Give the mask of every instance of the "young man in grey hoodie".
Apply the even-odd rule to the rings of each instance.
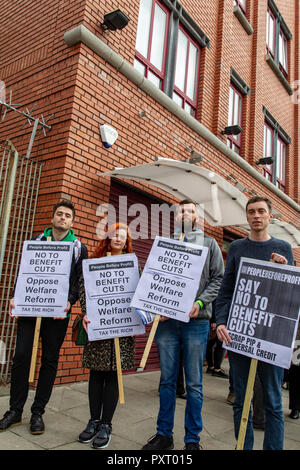
[[[181,221],[182,227],[173,235],[173,239],[180,239],[181,233],[185,232],[184,241],[208,247],[208,252],[195,301],[189,315],[191,320],[187,323],[165,317],[161,317],[155,338],[160,358],[161,380],[159,389],[160,397],[160,407],[157,422],[157,434],[144,446],[142,450],[166,450],[173,449],[173,430],[176,401],[176,386],[179,364],[179,352],[182,345],[187,396],[185,418],[185,434],[184,441],[186,450],[200,450],[199,443],[200,439],[199,435],[202,429],[202,420],[201,413],[203,400],[202,385],[202,372],[210,326],[209,322],[212,312],[211,304],[218,294],[224,270],[224,266],[221,251],[215,239],[208,236],[196,228],[197,214],[195,203],[189,199],[180,202],[178,217]],[[189,225],[190,229],[186,230]]]

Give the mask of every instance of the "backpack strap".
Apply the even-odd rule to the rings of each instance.
[[[74,254],[75,262],[76,264],[79,259],[81,255],[81,243],[80,241],[76,239],[73,243],[74,247]]]

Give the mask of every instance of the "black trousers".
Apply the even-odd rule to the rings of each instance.
[[[119,395],[118,386],[117,371],[100,371],[90,370],[89,387],[88,391],[89,395],[89,402],[91,419],[95,420],[99,420],[104,424],[111,424],[114,413],[117,406]]]
[[[43,414],[46,406],[50,398],[57,372],[58,362],[60,349],[64,340],[68,325],[69,318],[64,319],[42,318],[41,324],[40,335],[42,342],[42,355],[37,387],[34,401],[31,408],[31,413]],[[29,387],[29,375],[34,334],[36,322],[36,318],[25,318],[19,317],[18,322],[16,344],[11,373],[10,402],[10,409],[18,412],[22,414],[25,403],[27,399]]]
[[[292,410],[296,410],[300,411],[300,367],[298,364],[297,366],[292,364],[289,370],[289,408]]]
[[[221,368],[221,365],[225,355],[225,351],[222,346],[222,342],[216,337],[208,340],[206,354],[206,358],[208,367],[213,367],[217,370]]]

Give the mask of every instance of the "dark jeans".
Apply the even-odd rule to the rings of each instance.
[[[265,414],[265,431],[263,447],[264,450],[282,450],[284,441],[284,421],[281,396],[281,384],[283,377],[283,369],[277,366],[272,365],[262,361],[258,361],[257,372],[262,386]],[[238,439],[240,425],[251,360],[249,357],[229,351],[230,365],[232,372],[235,401],[233,406],[234,414],[235,437]],[[254,437],[252,422],[252,412],[250,408],[249,416],[244,445],[244,450],[249,450],[253,449]]]
[[[42,355],[37,387],[34,401],[31,408],[32,413],[43,414],[51,395],[57,371],[60,349],[64,340],[68,325],[69,318],[64,319],[42,318],[41,324],[40,335],[42,339]],[[10,403],[10,409],[22,413],[28,395],[29,383],[28,383],[36,319],[31,317],[27,318],[19,317],[18,322],[16,343],[11,374]]]
[[[174,419],[176,403],[176,387],[178,374],[180,347],[183,347],[184,367],[186,385],[187,397],[185,413],[185,443],[190,442],[199,442],[199,435],[202,430],[202,419],[201,415],[203,400],[202,377],[202,371],[209,331],[209,324],[208,320],[191,319],[188,323],[181,322],[173,319],[159,323],[155,338],[158,349],[160,359],[161,375],[161,380],[159,389],[160,395],[160,406],[157,421],[157,433],[164,436],[172,437],[173,433]]]
[[[117,371],[100,371],[90,370],[89,387],[89,400],[91,419],[100,421],[105,424],[111,424],[112,419],[117,405],[119,396],[117,375]]]

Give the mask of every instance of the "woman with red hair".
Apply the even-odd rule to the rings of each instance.
[[[78,437],[78,441],[84,443],[92,442],[92,447],[98,449],[105,448],[110,443],[112,428],[112,420],[119,398],[114,341],[113,339],[108,339],[88,342],[84,348],[82,365],[90,370],[89,385],[88,389],[90,413],[91,417],[85,429]],[[132,241],[128,226],[124,224],[118,223],[109,227],[107,231],[107,238],[100,241],[91,258],[99,258],[109,255],[119,255],[123,253],[132,253]],[[119,340],[122,370],[129,370],[134,368],[135,346],[135,337],[121,337]],[[87,332],[87,325],[89,321],[86,315],[86,304],[84,284],[83,278],[81,278],[79,293],[82,313],[84,314],[83,321],[83,325]]]

